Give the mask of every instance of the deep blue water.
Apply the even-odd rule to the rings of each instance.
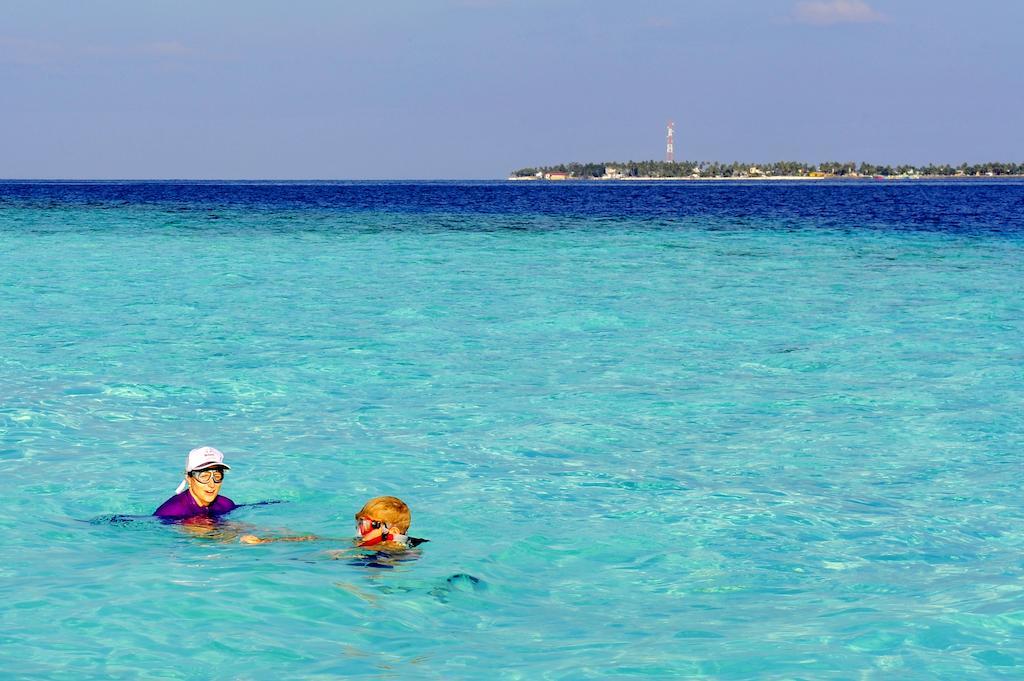
[[[0,517],[5,546],[0,571],[0,676],[34,678],[364,677],[369,678],[1018,678],[1024,665],[1024,465],[1024,183],[1019,181],[504,183],[0,182],[0,468],[7,482]],[[222,491],[239,502],[283,501],[240,509],[215,528],[167,526],[144,518],[175,489],[187,451],[204,443],[223,449],[232,468]],[[356,509],[377,493],[401,495],[413,507],[413,534],[432,539],[413,560],[381,563],[342,554]],[[235,540],[240,533],[319,533],[330,541],[243,546]]]
[[[680,220],[725,220],[728,226],[751,228],[801,227],[808,220],[818,227],[861,230],[866,229],[943,231],[958,234],[1019,232],[1024,208],[1024,179],[971,180],[952,181],[690,182],[547,183],[523,182],[112,182],[0,182],[0,206],[7,208],[164,209],[190,215],[206,212],[209,219],[220,219],[219,211],[301,211],[304,217],[341,213],[382,212],[441,215],[467,219],[480,214],[500,219],[495,223],[456,222],[452,224],[394,223],[389,229],[522,229],[557,228],[601,220],[634,220],[650,226],[664,226]],[[554,224],[535,221],[540,216],[574,221]],[[294,228],[319,228],[302,224]]]

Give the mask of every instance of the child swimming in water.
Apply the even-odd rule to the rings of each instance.
[[[362,547],[376,546],[380,550],[401,550],[413,547],[428,540],[408,536],[407,533],[411,523],[411,513],[409,508],[402,500],[392,496],[381,496],[369,500],[355,516],[358,534],[357,546]]]
[[[407,532],[411,524],[411,512],[407,504],[397,497],[389,496],[381,496],[368,500],[355,516],[357,534],[355,541],[357,548],[371,548],[375,551],[398,552],[414,547],[429,540],[407,536]],[[279,541],[310,541],[324,539],[315,535],[272,537],[262,538],[251,534],[240,537],[241,544],[258,544]]]

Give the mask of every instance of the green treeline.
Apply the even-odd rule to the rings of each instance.
[[[512,177],[526,177],[545,176],[551,173],[566,173],[570,178],[586,179],[607,177],[659,178],[712,177],[748,177],[811,176],[822,175],[843,177],[878,176],[888,177],[917,175],[949,177],[964,176],[1003,176],[1024,175],[1024,163],[995,162],[975,164],[914,166],[910,165],[878,165],[865,162],[859,163],[830,161],[815,165],[793,161],[782,161],[764,164],[735,162],[731,163],[681,161],[677,162],[651,161],[572,163],[513,170]]]

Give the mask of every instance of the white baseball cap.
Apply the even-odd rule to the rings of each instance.
[[[222,452],[210,446],[204,446],[191,450],[188,455],[185,469],[186,475],[191,472],[213,467],[219,467],[230,470],[230,466],[224,463],[224,456]]]
[[[176,493],[182,493],[188,486],[188,477],[189,473],[210,468],[222,468],[230,471],[230,466],[224,463],[224,454],[215,448],[208,446],[203,446],[190,451],[187,457],[185,471],[185,476],[177,488]]]

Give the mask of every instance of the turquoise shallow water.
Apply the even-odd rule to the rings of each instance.
[[[1019,678],[1024,667],[1024,539],[1021,482],[1024,414],[1024,246],[1018,212],[992,215],[1006,233],[865,227],[857,222],[875,204],[850,188],[849,222],[745,210],[740,216],[700,210],[672,219],[593,209],[592,214],[522,209],[534,199],[549,209],[560,197],[523,187],[514,204],[473,211],[451,205],[303,207],[242,199],[203,203],[53,197],[0,203],[0,465],[8,490],[0,502],[3,560],[0,564],[0,676],[59,678],[413,678]],[[363,500],[395,493],[413,506],[413,534],[430,538],[419,559],[378,570],[331,558],[343,542],[246,546],[222,539],[249,527],[346,537]],[[239,502],[286,501],[233,512],[219,540],[146,520],[110,522],[112,514],[146,515],[174,491],[187,449],[203,443],[223,449],[232,468],[222,492]]]

